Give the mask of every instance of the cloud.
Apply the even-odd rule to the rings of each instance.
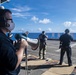
[[[40,28],[38,28],[38,31],[42,31],[42,29]]]
[[[25,18],[25,16],[30,16],[30,14],[31,13],[27,12],[31,10],[31,8],[27,6],[15,6],[15,8],[9,8],[13,11],[13,15],[16,17]]]
[[[24,28],[22,28],[20,29],[16,30],[19,32],[24,32]]]
[[[31,8],[27,6],[22,6],[24,7],[21,6],[17,7],[23,11],[30,11],[31,9]]]
[[[74,22],[73,21],[72,26],[76,26],[76,22]]]
[[[44,15],[49,15],[49,13],[45,12],[41,13]]]
[[[17,17],[24,17],[24,15],[20,13],[13,13],[11,14]]]
[[[51,22],[50,19],[44,18],[44,19],[39,21],[39,23],[46,24],[50,23]]]
[[[53,31],[52,30],[51,28],[46,29],[48,30],[44,30],[44,31],[49,32]],[[39,29],[38,27],[38,31],[43,31],[40,27]]]
[[[30,19],[36,23],[38,22],[44,24],[46,24],[51,23],[50,19],[45,18],[42,20],[38,20],[40,19],[35,16],[34,16]]]
[[[73,22],[67,21],[63,23],[65,27],[70,27],[72,23]]]
[[[50,32],[53,30],[50,28],[49,28],[45,31]]]
[[[75,27],[76,26],[76,22],[67,21],[63,23],[65,27]]]
[[[35,16],[34,16],[30,19],[36,23],[38,20],[39,19]]]
[[[70,32],[76,32],[76,30],[74,28],[70,28]]]
[[[18,6],[14,8],[12,8],[10,9],[16,12],[20,12],[29,11],[32,9],[30,7],[26,6]]]
[[[23,13],[12,13],[12,15],[16,17],[25,18],[25,20],[27,16],[30,16],[30,14],[28,13],[23,14],[25,13],[21,14]]]
[[[21,9],[13,8],[11,8],[11,10],[19,12],[21,12]]]
[[[52,29],[50,28],[48,28],[48,31],[52,31]]]

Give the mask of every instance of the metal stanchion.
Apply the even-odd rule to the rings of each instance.
[[[28,62],[27,57],[27,47],[25,50],[25,75],[28,75],[28,69],[27,60]]]

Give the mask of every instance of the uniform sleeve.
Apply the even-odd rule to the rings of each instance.
[[[62,40],[63,36],[62,34],[59,38],[60,44],[62,44]]]
[[[9,70],[14,70],[16,66],[18,60],[17,55],[16,55],[13,47],[8,44],[3,43],[1,47],[1,53],[2,61],[2,65]]]
[[[71,41],[73,41],[73,37],[71,35],[70,37]]]
[[[39,40],[41,36],[41,33],[38,38]]]
[[[49,36],[45,35],[46,38],[49,38],[47,37]]]
[[[59,39],[61,42],[61,37],[63,36],[60,36]]]

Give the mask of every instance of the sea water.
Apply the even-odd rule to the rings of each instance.
[[[59,37],[64,33],[46,33],[46,34],[48,37],[48,39],[59,39]],[[38,37],[40,33],[30,33],[29,32],[28,37],[34,39],[38,38]],[[70,33],[74,40],[76,40],[76,33]],[[11,33],[14,35],[10,38],[13,40],[15,40],[15,34],[17,33]],[[21,34],[23,33],[18,33]]]

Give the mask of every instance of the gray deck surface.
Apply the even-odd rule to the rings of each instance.
[[[59,62],[60,56],[59,43],[59,41],[49,40],[47,42],[46,58],[49,58],[53,60],[58,60]],[[36,68],[30,67],[32,68],[28,69],[28,75],[41,75],[42,74],[50,68],[48,67],[44,67],[44,64],[41,68],[40,66]],[[76,42],[72,42],[71,44],[72,48],[72,60],[74,66],[76,63]],[[30,45],[27,50],[28,50],[28,56],[30,54],[38,57],[38,55],[39,49],[35,50],[31,50]],[[20,74],[18,75],[27,75],[27,70],[25,69],[21,69]],[[65,53],[64,57],[64,61],[67,65],[67,57]],[[74,75],[76,74],[72,74],[70,75]]]

